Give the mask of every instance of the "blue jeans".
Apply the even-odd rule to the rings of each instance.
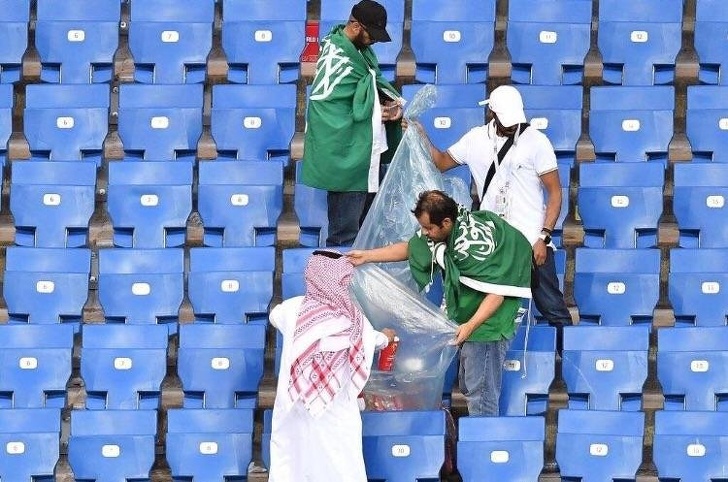
[[[551,248],[547,248],[547,253],[545,262],[535,270],[535,278],[532,282],[532,294],[534,303],[544,318],[546,318],[551,326],[556,326],[571,325],[572,321],[571,316],[564,300],[564,297],[560,289],[555,267],[554,257],[554,253]]]
[[[469,416],[499,416],[499,400],[501,391],[503,366],[511,340],[502,339],[498,341],[484,342],[467,341],[463,343],[460,352],[459,385],[461,392],[466,397]]]
[[[367,206],[367,192],[354,191],[350,192],[338,192],[330,191],[327,193],[328,231],[328,235],[326,241],[326,246],[351,246],[355,239],[361,226],[360,222],[364,217]]]

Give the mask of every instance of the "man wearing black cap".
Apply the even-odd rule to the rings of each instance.
[[[403,101],[393,86],[382,77],[377,58],[370,46],[377,42],[387,42],[391,40],[386,30],[387,14],[383,6],[372,0],[362,0],[352,8],[347,24],[335,26],[322,42],[308,105],[301,181],[309,186],[327,191],[328,217],[328,229],[327,246],[349,246],[353,243],[367,209],[369,193],[377,192],[380,180],[380,155],[394,151],[400,129],[399,123],[395,121],[401,118]]]

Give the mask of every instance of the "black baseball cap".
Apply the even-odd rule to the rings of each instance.
[[[389,42],[392,40],[386,30],[387,18],[387,13],[384,7],[375,1],[371,0],[362,0],[352,7],[351,16],[363,26],[364,26],[373,41],[380,42]]]

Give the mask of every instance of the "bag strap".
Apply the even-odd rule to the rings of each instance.
[[[507,137],[506,141],[497,154],[497,161],[492,163],[487,173],[480,199],[479,201],[482,202],[496,172],[496,162],[499,167],[509,150],[513,146],[516,135],[520,135],[523,131],[531,125],[528,123],[522,123],[518,125],[516,132],[512,135]]]

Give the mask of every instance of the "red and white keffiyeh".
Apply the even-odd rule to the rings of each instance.
[[[304,299],[299,310],[292,346],[294,360],[290,369],[290,381],[288,391],[292,401],[301,400],[311,415],[315,417],[323,413],[338,392],[350,381],[358,394],[368,380],[370,369],[365,363],[362,335],[364,317],[351,298],[349,287],[354,268],[345,257],[333,259],[324,255],[311,255],[304,273],[306,288]]]

